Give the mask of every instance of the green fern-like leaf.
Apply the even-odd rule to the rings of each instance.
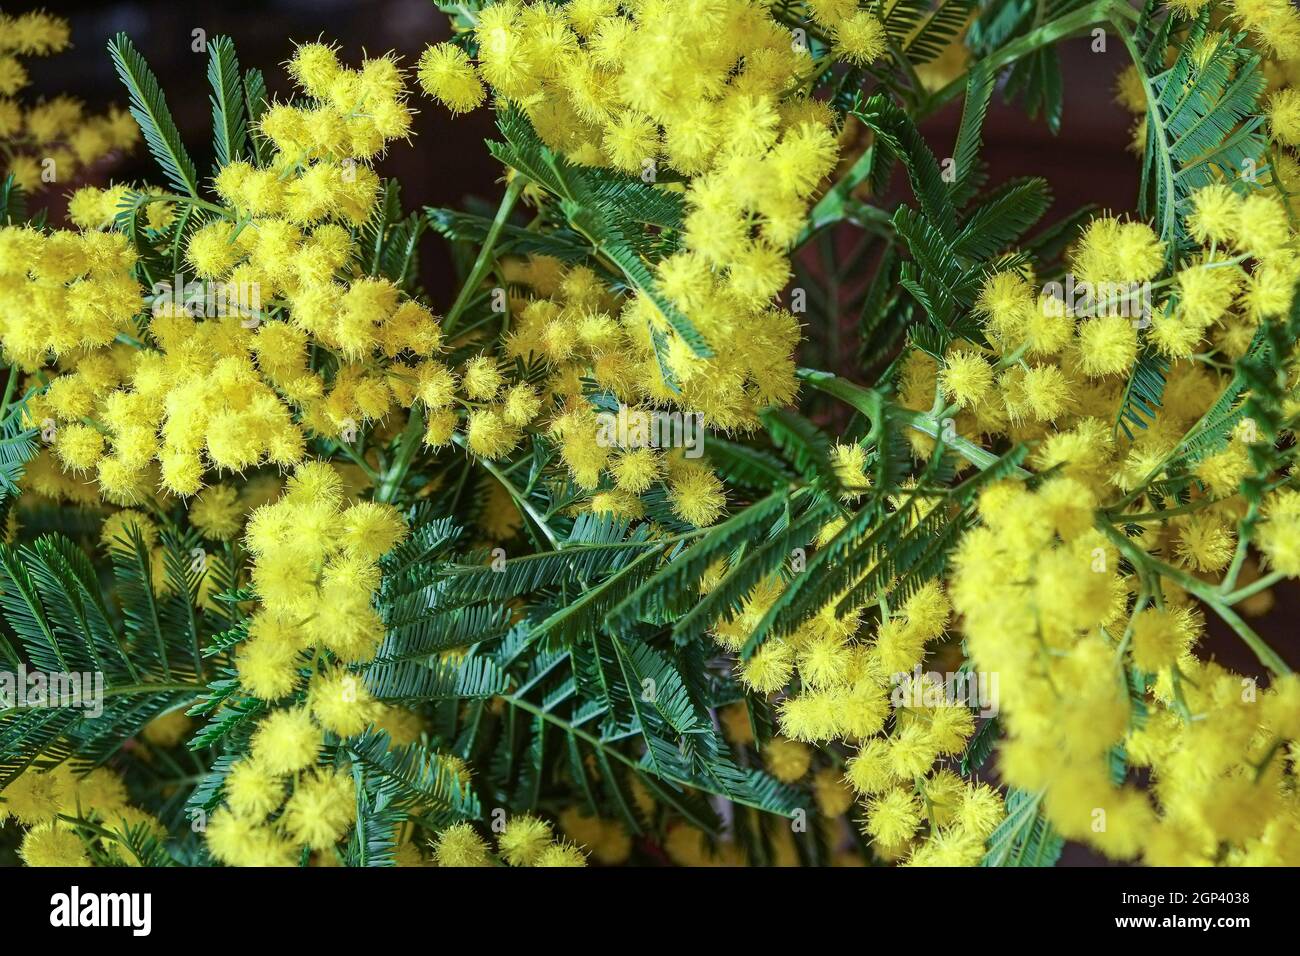
[[[247,136],[247,106],[240,80],[240,69],[233,42],[229,37],[221,36],[209,42],[208,80],[212,90],[210,100],[212,105],[215,155],[218,166],[224,166],[243,157]]]
[[[119,76],[130,94],[130,111],[143,133],[146,144],[174,188],[193,197],[198,197],[197,175],[194,164],[184,146],[156,77],[125,33],[119,33],[108,45],[109,52]]]
[[[1209,29],[1209,9],[1201,14],[1178,44],[1180,52],[1173,65],[1164,69],[1162,56],[1167,44],[1162,30],[1156,29],[1144,48],[1135,41],[1136,60],[1148,101],[1147,126],[1140,211],[1155,218],[1160,237],[1170,244],[1170,256],[1175,256],[1186,235],[1183,219],[1191,192],[1220,179],[1248,188],[1253,177],[1246,177],[1262,159],[1267,145],[1257,104],[1265,85],[1257,54],[1242,46],[1243,35],[1220,34],[1208,53],[1201,48]]]

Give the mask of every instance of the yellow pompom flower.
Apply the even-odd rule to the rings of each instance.
[[[1034,365],[1026,370],[1019,383],[1019,392],[1023,395],[1030,415],[1038,421],[1052,421],[1063,415],[1072,403],[1075,386],[1058,367],[1051,365]]]
[[[914,835],[921,822],[922,810],[916,796],[903,788],[894,788],[868,802],[865,829],[866,833],[876,841],[886,846],[893,846],[909,839]]]
[[[430,413],[427,420],[425,434],[423,440],[426,445],[434,448],[450,444],[458,422],[458,417],[454,411],[444,410]]]
[[[314,718],[327,730],[346,738],[359,733],[371,723],[377,714],[373,699],[360,677],[344,668],[337,668],[313,679],[308,690],[308,705]]]
[[[191,504],[189,513],[190,521],[207,539],[221,541],[233,539],[241,530],[244,511],[238,500],[238,493],[234,487],[226,484],[217,484],[202,490]]]
[[[494,409],[478,409],[468,413],[466,425],[466,438],[470,451],[484,458],[493,459],[505,455],[517,445],[519,438],[518,431],[507,425],[500,412]]]
[[[669,497],[674,515],[697,527],[706,527],[714,523],[723,511],[726,501],[722,483],[707,466],[691,466],[682,468],[671,476]]]
[[[76,190],[70,198],[68,204],[68,216],[74,224],[83,229],[89,230],[105,228],[113,223],[119,203],[125,198],[126,192],[124,188],[104,189],[88,186]]]
[[[485,867],[491,865],[491,859],[486,842],[477,834],[469,823],[456,823],[439,833],[432,844],[434,859],[440,867]]]
[[[493,359],[486,356],[477,356],[466,363],[462,378],[463,386],[467,395],[472,399],[487,400],[494,398],[504,382],[504,376]]]
[[[339,77],[341,67],[335,50],[330,46],[320,43],[304,43],[297,46],[293,55],[288,63],[288,70],[295,82],[303,91],[316,98],[325,98],[333,82]]]
[[[605,152],[614,168],[639,173],[656,158],[659,150],[659,131],[657,126],[649,117],[628,109],[613,118],[605,125],[602,142]]]
[[[932,735],[929,728],[918,723],[909,723],[889,741],[888,757],[893,774],[898,778],[907,779],[923,774],[932,766],[939,753],[939,746]]]
[[[236,763],[231,769],[225,780],[224,791],[227,804],[234,813],[242,818],[261,821],[281,806],[285,795],[285,787],[283,778],[268,771],[256,760],[245,758]]]
[[[856,65],[864,66],[876,60],[886,52],[888,40],[884,27],[876,16],[865,10],[858,10],[836,24],[834,48],[844,60]]]
[[[293,793],[285,803],[281,824],[284,830],[295,843],[316,850],[324,850],[336,844],[356,818],[355,791],[351,775],[340,771],[317,768],[297,780]]]
[[[614,477],[618,488],[634,494],[642,493],[661,477],[663,470],[662,464],[654,450],[647,448],[638,448],[626,451],[616,456],[610,466],[610,470]]]
[[[1147,673],[1156,673],[1177,663],[1179,657],[1189,649],[1189,622],[1175,611],[1148,607],[1132,619],[1132,640],[1130,651],[1135,666]]]
[[[948,355],[938,378],[946,393],[960,409],[976,405],[986,397],[993,385],[993,369],[977,352],[959,351]]]
[[[1201,244],[1213,243],[1226,244],[1236,233],[1242,202],[1241,197],[1228,186],[1221,184],[1212,184],[1196,191],[1192,196],[1192,211],[1187,217],[1188,230],[1194,239]]]
[[[815,21],[820,24],[829,27],[835,27],[847,18],[855,14],[858,5],[852,0],[809,0],[808,7]]]
[[[812,753],[808,746],[800,742],[780,737],[773,737],[763,749],[764,761],[769,771],[779,780],[785,783],[792,783],[802,778],[810,769]]]
[[[1090,319],[1080,324],[1077,331],[1079,352],[1083,371],[1093,377],[1123,373],[1129,370],[1136,359],[1138,343],[1137,330],[1131,319],[1117,315],[1112,315]]]
[[[34,867],[88,867],[92,865],[81,840],[73,830],[58,823],[45,823],[32,828],[24,836],[18,852],[25,864]]]
[[[1248,252],[1257,257],[1268,256],[1280,250],[1292,238],[1286,212],[1281,203],[1271,196],[1257,192],[1248,196],[1241,202],[1236,219],[1235,246],[1241,251]]]
[[[531,866],[536,864],[543,851],[550,845],[553,836],[550,824],[530,814],[522,814],[509,819],[498,837],[498,845],[503,859],[512,866]]]
[[[186,253],[186,258],[200,276],[208,278],[222,278],[242,256],[240,251],[233,241],[234,225],[226,220],[217,220],[201,227],[190,236]]]
[[[426,93],[440,101],[454,113],[467,112],[480,106],[486,97],[486,91],[466,53],[460,48],[448,42],[427,47],[422,53],[417,64],[417,80]]]
[[[1284,489],[1275,492],[1266,498],[1262,511],[1264,518],[1257,539],[1257,544],[1268,560],[1270,566],[1288,577],[1300,577],[1300,491]]]
[[[275,700],[285,696],[295,689],[300,679],[298,654],[300,649],[295,643],[275,631],[274,626],[264,619],[255,618],[250,628],[251,638],[243,642],[237,650],[235,662],[241,685],[251,693],[265,700]],[[266,628],[272,629],[269,634]]]
[[[1218,516],[1201,513],[1186,518],[1178,528],[1174,542],[1174,549],[1181,562],[1197,570],[1206,572],[1221,570],[1227,566],[1235,550],[1235,535],[1229,526]]]
[[[769,641],[757,650],[740,668],[740,678],[748,687],[761,694],[769,694],[781,689],[789,681],[794,669],[793,651],[787,644],[779,641]]]
[[[955,816],[958,823],[967,831],[981,838],[986,837],[992,832],[1005,816],[1004,802],[1000,793],[988,785],[982,783],[964,788]]]
[[[857,443],[848,444],[836,443],[831,450],[831,462],[838,480],[842,489],[841,498],[847,502],[856,500],[871,487],[866,451]],[[824,530],[819,536],[819,544],[829,541],[833,535]]]
[[[1270,99],[1267,108],[1270,126],[1274,138],[1287,146],[1300,146],[1300,90],[1288,88],[1277,91]]]
[[[320,731],[312,722],[306,708],[274,710],[262,719],[252,737],[252,753],[265,769],[273,773],[291,773],[304,769],[314,761],[320,744]]]
[[[103,435],[91,426],[79,424],[64,425],[57,431],[54,446],[55,453],[66,468],[74,473],[83,473],[95,467],[102,456],[105,445]]]
[[[588,865],[586,854],[578,847],[569,843],[555,843],[542,850],[532,865],[538,867],[584,867]]]
[[[0,794],[4,797],[6,810],[23,824],[34,825],[53,821],[59,811],[64,795],[62,778],[54,774],[28,770],[10,782]]]
[[[341,519],[340,543],[350,553],[366,561],[374,561],[390,550],[407,535],[407,527],[400,513],[394,506],[376,502],[360,502],[343,512]]]

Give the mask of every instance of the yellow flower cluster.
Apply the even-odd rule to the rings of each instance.
[[[1164,247],[1147,224],[1101,217],[1090,223],[1067,258],[1070,285],[1038,288],[1029,272],[1000,272],[987,279],[976,305],[991,346],[984,350],[966,342],[954,344],[941,364],[918,350],[907,356],[899,394],[904,407],[952,417],[957,434],[1024,441],[1048,440],[1039,453],[1058,462],[1068,458],[1097,476],[1105,472],[1103,458],[1085,466],[1078,453],[1094,441],[1111,451],[1106,422],[1115,421],[1131,371],[1145,343],[1172,361],[1163,408],[1155,422],[1115,453],[1120,461],[1108,480],[1124,491],[1138,485],[1175,447],[1228,381],[1214,364],[1194,360],[1211,352],[1230,362],[1245,355],[1261,320],[1285,313],[1300,265],[1285,211],[1271,192],[1256,192],[1244,198],[1224,186],[1212,185],[1194,193],[1186,224],[1204,249],[1170,278],[1152,281],[1163,269]],[[1244,448],[1202,464],[1211,487],[1234,490],[1245,462]],[[916,431],[910,437],[920,453],[927,453],[934,441]]]
[[[1229,0],[1228,9],[1231,20],[1250,32],[1252,41],[1258,48],[1282,62],[1293,62],[1300,58],[1300,14],[1293,5],[1283,0]],[[1181,0],[1189,14],[1198,11],[1209,0]]]
[[[83,867],[92,865],[92,855],[107,865],[140,865],[124,838],[142,824],[158,841],[167,839],[167,831],[158,819],[128,804],[127,788],[119,775],[106,768],[99,768],[77,777],[66,763],[50,770],[28,770],[9,783],[0,794],[0,824],[10,817],[26,828],[18,854],[26,865],[40,867]]]
[[[1058,832],[1118,859],[1142,858],[1155,864],[1294,862],[1300,847],[1294,788],[1284,756],[1300,728],[1300,681],[1287,674],[1264,690],[1191,652],[1204,628],[1195,600],[1220,584],[1203,578],[1222,573],[1245,585],[1260,573],[1237,541],[1238,522],[1248,511],[1239,486],[1251,471],[1252,422],[1241,421],[1225,447],[1199,457],[1188,503],[1160,517],[1161,500],[1143,493],[1227,385],[1229,363],[1245,354],[1261,321],[1286,314],[1300,269],[1289,219],[1272,190],[1242,194],[1212,185],[1193,195],[1185,225],[1203,249],[1165,280],[1165,247],[1148,225],[1103,216],[1090,223],[1065,258],[1071,289],[1039,287],[1029,269],[990,274],[975,306],[988,344],[955,342],[941,362],[917,349],[905,356],[899,382],[900,404],[936,421],[948,421],[957,440],[1027,442],[1037,482],[1006,479],[986,487],[978,501],[979,523],[958,544],[949,590],[975,670],[998,675],[1002,726],[1008,738],[998,761],[1003,780],[1032,794]],[[829,605],[788,638],[768,640],[740,669],[741,681],[759,694],[778,694],[782,737],[765,748],[769,771],[787,783],[802,779],[815,767],[803,742],[842,741],[857,746],[844,778],[866,804],[863,826],[879,856],[918,865],[978,864],[987,838],[1004,814],[998,792],[944,770],[943,760],[963,751],[975,725],[970,710],[911,687],[891,719],[891,676],[915,671],[946,627],[950,607],[933,582],[882,618],[873,638],[860,635],[860,618]],[[1300,575],[1300,494],[1279,488],[1259,508],[1258,546],[1274,577]],[[1145,345],[1172,360],[1159,414],[1130,438],[1114,427],[1129,376]],[[715,625],[717,643],[737,652],[784,589],[778,576],[751,592],[737,614]],[[837,445],[831,455],[848,503],[868,488],[864,448]],[[1112,782],[1115,754],[1152,774],[1150,790]],[[919,427],[909,434],[919,458],[932,454],[936,439]],[[845,524],[837,518],[817,536],[824,547]],[[1300,379],[1295,355],[1283,357],[1290,384]],[[1143,529],[1131,542],[1117,523],[1126,519]],[[706,592],[722,573],[711,568],[700,585]]]
[[[1142,858],[1152,865],[1203,865],[1214,861],[1254,865],[1294,864],[1300,857],[1296,795],[1282,753],[1300,731],[1300,683],[1292,674],[1275,680],[1267,691],[1192,652],[1203,631],[1203,621],[1191,598],[1168,586],[1154,601],[1139,582],[1120,573],[1117,547],[1088,521],[1097,499],[1084,482],[1062,475],[1031,491],[1016,482],[999,483],[985,491],[979,506],[983,526],[966,535],[958,550],[952,591],[972,657],[980,669],[999,673],[1004,690],[1001,718],[1010,738],[1001,751],[999,770],[1008,784],[1044,794],[1043,806],[1054,827],[1067,838],[1087,842],[1116,859]],[[1119,747],[1130,765],[1150,769],[1151,791],[1112,783],[1112,754]],[[1125,671],[1130,666],[1153,679],[1144,701],[1134,704]],[[1133,546],[1150,550],[1161,534],[1152,527]]]
[[[976,726],[971,709],[919,670],[928,646],[944,634],[951,609],[937,583],[931,581],[910,597],[870,635],[863,633],[859,612],[837,615],[835,600],[789,637],[768,639],[738,671],[743,684],[762,695],[785,693],[778,705],[783,736],[769,741],[763,751],[769,771],[786,784],[802,780],[812,768],[812,752],[804,743],[844,742],[857,748],[842,774],[827,767],[813,775],[812,786],[826,826],[854,807],[854,793],[862,797],[866,812],[863,826],[882,860],[905,860],[910,865],[975,865],[984,853],[984,841],[1004,815],[1001,796],[989,786],[965,781],[943,766],[945,759],[961,753]],[[783,589],[779,578],[771,579],[748,595],[738,615],[715,624],[714,639],[724,650],[738,651]],[[718,571],[712,568],[701,585],[707,591]],[[745,725],[737,743],[754,742]],[[734,723],[728,727],[733,740],[738,736]]]
[[[587,865],[587,856],[578,845],[555,838],[550,824],[532,814],[521,814],[506,821],[497,834],[497,842],[500,860],[511,866],[544,867],[583,867]],[[432,843],[434,862],[440,867],[486,867],[494,865],[494,857],[487,843],[469,823],[458,823],[439,832]]]
[[[1083,309],[1073,309],[1021,271],[990,276],[977,303],[990,348],[959,342],[940,363],[921,353],[911,355],[902,380],[901,399],[910,408],[953,418],[957,435],[1030,442],[1029,464],[1044,478],[1032,486],[1008,479],[985,488],[978,502],[980,525],[962,537],[949,590],[976,669],[1000,675],[1002,724],[1009,738],[1000,751],[999,772],[1006,783],[1036,795],[1055,830],[1119,860],[1140,858],[1153,865],[1292,864],[1300,859],[1296,790],[1284,756],[1300,731],[1300,681],[1286,673],[1264,689],[1193,652],[1205,629],[1197,598],[1231,616],[1226,590],[1258,573],[1237,539],[1238,523],[1249,511],[1239,485],[1253,470],[1249,450],[1256,437],[1250,420],[1241,422],[1223,449],[1199,457],[1187,504],[1174,509],[1146,491],[1228,383],[1227,363],[1245,354],[1261,321],[1287,313],[1300,268],[1288,215],[1271,190],[1246,195],[1215,184],[1193,194],[1185,225],[1203,248],[1180,270],[1160,281],[1165,251],[1148,226],[1103,217],[1090,224],[1066,259],[1073,278],[1103,292]],[[1129,375],[1144,343],[1172,360],[1159,414],[1130,438],[1114,427]],[[1278,575],[1300,573],[1300,521],[1294,491],[1277,490],[1264,498],[1257,546]],[[1114,783],[1114,755],[1150,772],[1150,787]],[[1145,282],[1151,291],[1149,328],[1141,311],[1115,307]],[[1297,380],[1295,356],[1280,356],[1291,384]],[[916,450],[927,455],[934,441],[918,432]],[[1129,539],[1124,522],[1142,529]]]
[[[119,185],[106,188],[87,186],[75,190],[68,200],[67,212],[69,221],[85,232],[111,227],[117,215],[132,200],[132,195],[141,191],[126,185]],[[142,191],[153,198],[144,209],[146,226],[151,230],[160,231],[171,225],[176,217],[175,203],[167,200],[165,192],[157,187],[149,187]]]
[[[265,169],[237,160],[219,170],[214,187],[226,205],[199,204],[207,220],[187,237],[186,264],[204,283],[161,284],[148,292],[152,315],[143,333],[131,321],[147,301],[132,273],[136,254],[123,234],[104,231],[127,191],[83,189],[73,197],[73,215],[85,231],[42,234],[25,226],[0,229],[1,335],[7,357],[35,374],[31,385],[49,385],[27,408],[30,422],[49,429],[57,466],[37,462],[28,481],[53,496],[85,501],[84,476],[97,478],[100,498],[120,506],[148,503],[159,494],[189,496],[203,488],[211,471],[242,473],[266,463],[286,469],[303,459],[309,436],[352,437],[362,425],[385,418],[406,375],[401,362],[390,375],[388,365],[398,355],[429,356],[442,340],[433,314],[385,280],[361,275],[351,231],[370,215],[379,182],[373,168],[351,157],[370,158],[410,128],[400,72],[391,58],[367,60],[358,71],[342,68],[330,47],[312,43],[298,48],[289,68],[316,106],[273,105],[263,116],[261,131],[276,148]],[[153,192],[145,197],[162,213],[150,225],[164,226],[185,198]],[[313,362],[313,345],[335,356],[338,367],[328,379]]]
[[[22,57],[55,55],[68,47],[70,30],[67,21],[39,10],[12,16],[0,12],[0,157],[4,163],[1,176],[12,175],[19,186],[30,192],[42,190],[51,183],[69,182],[79,169],[90,166],[113,151],[129,149],[139,141],[139,132],[131,116],[116,107],[102,116],[87,115],[81,102],[69,96],[59,96],[26,106],[16,96],[30,82]]]
[[[80,232],[60,230],[44,233],[28,226],[0,226],[0,332],[8,358],[33,372],[44,364],[47,354],[70,360],[113,344],[118,335],[134,331],[133,318],[142,308],[144,296],[130,272],[137,255],[126,236],[111,232]],[[114,365],[112,357],[101,353],[99,364]]]
[[[623,436],[600,420],[585,392],[590,381],[622,403],[624,420],[652,415],[662,395],[652,349],[639,347],[634,334],[641,326],[626,318],[627,310],[593,270],[583,265],[567,266],[548,256],[532,256],[525,260],[506,260],[503,273],[513,288],[529,287],[533,296],[513,296],[508,303],[514,320],[496,355],[485,353],[467,361],[459,376],[445,364],[433,358],[413,368],[415,395],[429,411],[425,441],[436,448],[450,442],[460,422],[455,403],[466,404],[463,440],[470,452],[491,460],[518,448],[529,425],[541,427],[557,441],[566,471],[580,488],[593,493],[585,506],[597,512],[639,518],[645,513],[640,495],[663,482],[674,514],[688,523],[707,527],[721,514],[725,501],[722,483],[704,462],[684,456],[682,449],[665,450],[640,442],[633,427]],[[511,372],[517,361],[542,362],[547,375],[523,380]]]
[[[253,558],[251,582],[262,603],[249,625],[250,639],[242,644],[238,665],[242,682],[251,693],[271,701],[293,692],[298,681],[296,658],[300,652],[319,647],[350,663],[372,658],[384,631],[370,600],[380,580],[376,560],[406,536],[406,525],[394,507],[374,502],[357,502],[345,508],[343,482],[331,465],[311,461],[298,467],[279,500],[256,509],[249,519],[243,541]],[[361,729],[330,720],[327,726],[346,736]]]
[[[389,730],[394,744],[412,740],[411,714],[376,701],[347,665],[372,659],[385,630],[371,603],[381,575],[376,560],[406,536],[406,525],[392,506],[362,501],[346,506],[343,482],[331,465],[311,461],[298,467],[279,499],[252,512],[243,540],[253,558],[250,581],[261,603],[248,622],[248,639],[241,643],[234,664],[243,690],[275,706],[260,718],[252,737],[250,753],[234,765],[224,784],[225,805],[208,820],[206,839],[213,856],[232,865],[294,865],[303,850],[328,851],[355,820],[354,787],[348,772],[314,766],[327,733],[347,738],[375,724]]]
[[[715,428],[752,428],[758,409],[788,402],[796,392],[792,354],[799,335],[794,317],[770,304],[789,279],[787,250],[804,225],[810,201],[838,159],[832,114],[826,105],[803,94],[814,67],[807,48],[761,4],[740,0],[653,0],[621,6],[609,0],[584,0],[569,4],[496,2],[476,14],[477,68],[460,48],[446,43],[431,48],[420,58],[419,79],[427,91],[456,111],[472,109],[485,99],[484,80],[500,102],[522,108],[545,143],[575,164],[614,168],[684,192],[687,211],[680,250],[657,264],[656,277],[662,294],[702,335],[707,348],[696,348],[679,334],[642,290],[632,295],[621,311],[629,370],[651,383],[652,399],[702,411]],[[819,22],[839,28],[843,55],[862,62],[883,48],[883,29],[871,14],[837,4],[819,12]],[[673,384],[666,382],[655,359],[654,337],[660,337]]]
[[[285,777],[274,773],[256,757],[244,759],[232,769],[226,781],[227,807],[217,810],[206,824],[205,835],[208,849],[217,860],[233,866],[296,866],[304,847],[319,851],[330,850],[355,821],[355,793],[351,774],[340,770],[316,768],[297,774],[287,801]],[[309,731],[268,717],[259,733],[267,748],[293,747],[294,734],[316,733],[308,722]],[[268,815],[282,809],[273,826],[264,822]]]

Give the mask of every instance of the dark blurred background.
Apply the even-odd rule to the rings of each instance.
[[[203,176],[211,170],[211,121],[206,74],[207,54],[192,52],[193,30],[203,29],[208,39],[224,33],[234,38],[242,68],[260,67],[272,94],[288,95],[291,88],[282,68],[296,41],[323,39],[340,43],[343,61],[356,66],[364,54],[400,53],[411,66],[425,45],[449,37],[447,19],[430,0],[188,0],[157,0],[64,2],[4,5],[9,14],[42,6],[71,20],[73,49],[55,57],[26,59],[34,82],[28,96],[75,95],[97,111],[114,102],[125,105],[126,98],[104,46],[117,31],[126,31],[157,75],[184,138]],[[1019,176],[1043,176],[1051,186],[1055,201],[1045,220],[1050,222],[1089,203],[1117,213],[1133,212],[1139,183],[1138,159],[1128,148],[1134,118],[1113,101],[1116,74],[1129,62],[1123,46],[1111,37],[1104,52],[1092,52],[1090,37],[1069,41],[1058,47],[1064,78],[1064,109],[1061,133],[1053,136],[1043,118],[1029,119],[1018,104],[1005,105],[998,93],[985,126],[983,159],[989,164],[991,185]],[[453,120],[446,110],[418,94],[411,99],[418,111],[413,145],[395,144],[378,166],[381,175],[398,178],[407,211],[424,205],[462,207],[476,197],[496,205],[501,171],[482,145],[494,132],[491,114],[486,108]],[[66,192],[85,182],[162,181],[143,144],[134,154],[95,166],[74,183],[37,199],[61,222]],[[421,279],[434,310],[445,310],[456,292],[450,255],[443,241],[427,234],[421,247]],[[1300,604],[1294,587],[1277,590],[1277,607],[1265,618],[1251,621],[1291,664],[1300,666],[1291,623]],[[1203,651],[1241,673],[1263,677],[1260,666],[1245,646],[1211,615],[1211,634]],[[959,99],[924,123],[923,132],[939,157],[950,153],[961,108]],[[1076,846],[1069,846],[1062,863],[1105,865],[1105,861]],[[844,348],[842,372],[852,375],[852,348]],[[851,338],[854,315],[843,316],[846,338]]]

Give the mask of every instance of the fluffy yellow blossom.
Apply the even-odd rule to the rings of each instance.
[[[440,867],[481,867],[491,865],[487,844],[468,823],[457,823],[439,833],[433,844],[434,859]]]
[[[552,833],[550,825],[541,819],[528,814],[524,814],[510,818],[498,837],[498,844],[503,859],[511,865],[520,866],[536,865],[539,858],[551,843]]]

